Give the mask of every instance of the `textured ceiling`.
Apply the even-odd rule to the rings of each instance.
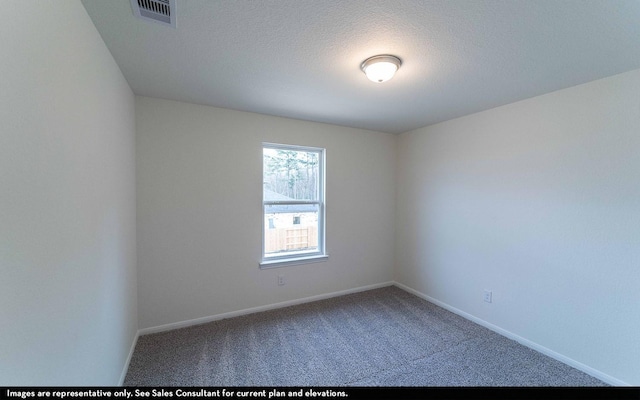
[[[245,1],[177,0],[177,29],[134,18],[129,0],[83,0],[83,4],[135,93],[141,95],[394,133],[398,133],[619,73],[640,68],[640,0],[457,0],[419,1],[279,0]],[[384,53],[395,54],[404,64],[392,80],[382,84],[371,83],[359,69],[360,63],[370,56]]]

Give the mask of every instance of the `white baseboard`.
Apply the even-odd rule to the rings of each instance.
[[[118,386],[123,386],[124,382],[129,366],[131,360],[140,334],[139,330],[134,337],[131,347],[120,377],[118,384]]]
[[[613,386],[631,386],[630,384],[608,375],[600,371],[581,363],[527,339],[513,333],[490,323],[422,293],[401,283],[394,282],[394,285],[406,291],[471,321],[489,329],[501,335],[518,342],[521,344],[566,364]]]
[[[230,312],[194,319],[147,328],[142,329],[138,331],[138,335],[143,335],[162,332],[201,324],[223,319],[235,317],[270,310],[321,300],[378,288],[391,286],[395,283],[391,281],[341,291],[324,294],[287,301]]]

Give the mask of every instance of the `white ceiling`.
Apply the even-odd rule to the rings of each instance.
[[[640,0],[439,0],[435,1],[268,0],[177,0],[177,29],[134,18],[129,0],[83,0],[83,4],[135,93],[141,95],[394,133],[398,133],[619,73],[640,68]],[[391,53],[402,59],[403,65],[392,80],[381,84],[371,83],[359,69],[360,63],[371,55]]]

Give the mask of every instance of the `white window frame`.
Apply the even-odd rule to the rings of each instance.
[[[264,165],[264,148],[279,150],[285,150],[318,153],[319,157],[318,168],[318,200],[264,201],[264,185],[262,186],[263,192],[261,221],[262,231],[262,252],[260,268],[272,268],[292,265],[312,263],[325,261],[329,258],[326,252],[326,233],[325,176],[326,150],[322,148],[294,145],[291,145],[263,142],[262,147],[263,165]],[[278,256],[273,256],[265,257],[265,222],[266,206],[273,205],[299,205],[306,204],[318,205],[318,250],[314,252],[306,252],[302,254],[286,254]],[[262,177],[264,177],[264,167],[263,166]]]

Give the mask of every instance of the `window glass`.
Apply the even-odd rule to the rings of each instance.
[[[295,146],[266,144],[263,147],[263,260],[284,260],[324,254],[324,182],[323,178],[324,149]]]

